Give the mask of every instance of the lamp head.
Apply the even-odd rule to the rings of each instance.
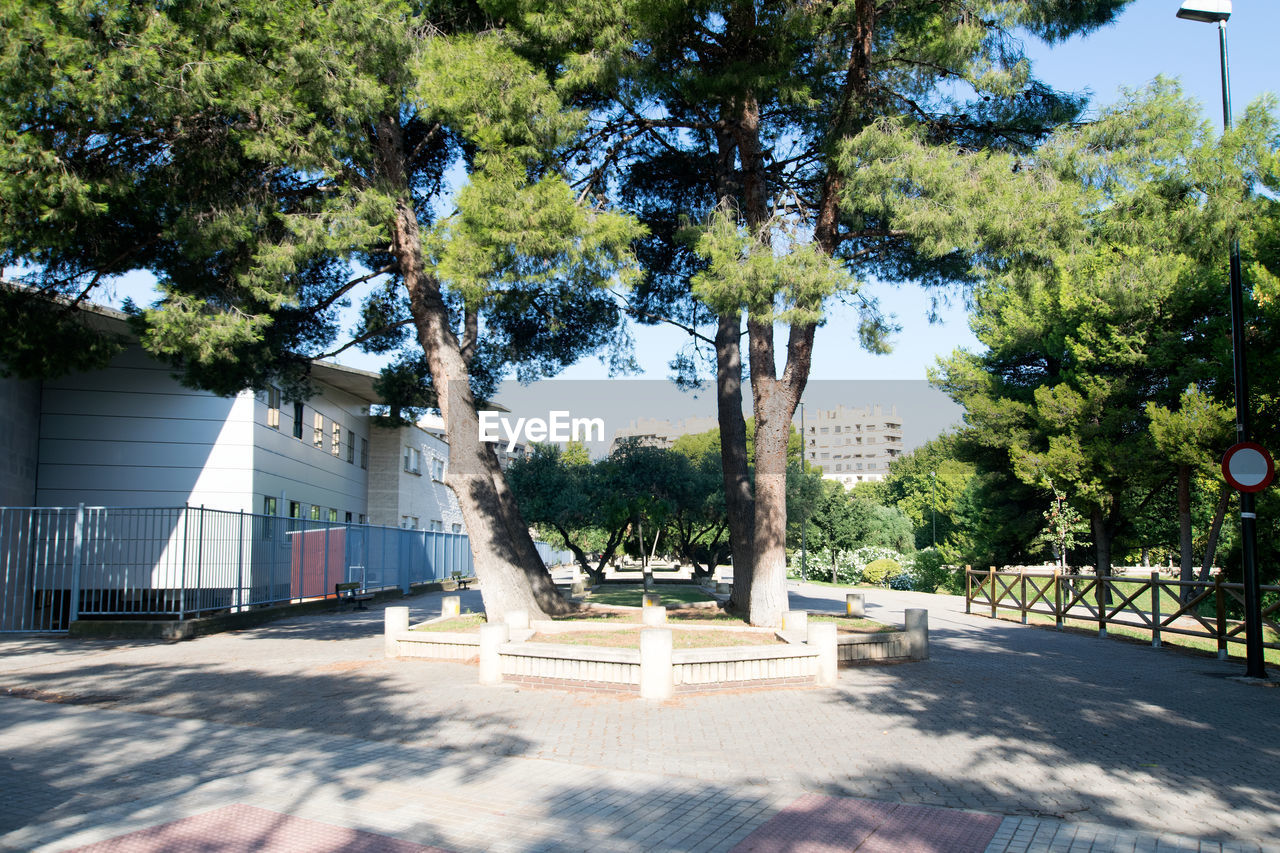
[[[1229,19],[1232,9],[1231,0],[1185,0],[1176,14],[1178,18],[1200,22],[1215,23],[1224,22]]]

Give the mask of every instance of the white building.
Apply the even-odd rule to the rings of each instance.
[[[640,445],[668,449],[673,446],[676,440],[683,435],[703,433],[720,427],[717,417],[691,417],[677,422],[648,418],[642,418],[631,422],[628,427],[616,431],[611,442],[609,453],[613,453],[624,440],[635,439]]]
[[[369,519],[372,524],[457,533],[465,531],[456,495],[444,482],[449,460],[449,447],[442,434],[418,425],[390,428],[375,425],[371,431],[370,456],[370,478],[368,490]]]
[[[858,409],[841,406],[831,409],[806,409],[803,417],[804,453],[809,466],[821,470],[824,478],[834,480],[849,488],[861,482],[882,480],[888,474],[889,463],[903,453],[902,423],[894,406],[885,414],[881,405]]]
[[[0,487],[0,506],[73,506],[148,507],[203,506],[213,509],[337,522],[400,525],[404,516],[420,519],[420,528],[463,532],[456,499],[442,482],[449,449],[443,439],[421,430],[390,430],[378,427],[369,409],[382,402],[374,390],[376,374],[318,361],[311,366],[315,395],[303,402],[287,402],[277,388],[225,397],[184,387],[168,368],[132,342],[103,369],[39,381],[0,378],[0,445],[7,459]],[[401,448],[413,445],[419,461],[413,474],[385,465],[373,471],[375,453],[400,457]],[[94,306],[91,321],[131,339],[125,314]]]

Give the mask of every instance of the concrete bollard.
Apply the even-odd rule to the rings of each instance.
[[[508,623],[494,623],[481,626],[479,633],[479,683],[489,685],[501,683],[503,679],[501,669],[499,648],[508,641],[510,636]]]
[[[925,608],[905,609],[905,628],[908,640],[909,656],[911,660],[925,660],[929,659],[928,638],[928,612]]]
[[[391,606],[384,609],[384,623],[385,655],[389,658],[395,658],[399,656],[399,642],[395,637],[400,632],[409,630],[409,608],[405,606]]]
[[[794,631],[803,632],[807,630],[807,612],[798,610],[788,610],[783,613],[782,631]]]
[[[658,700],[670,699],[674,694],[674,678],[672,658],[672,630],[665,628],[648,628],[641,631],[640,640],[640,694],[642,698]]]
[[[807,645],[815,647],[818,652],[817,669],[815,676],[815,683],[820,686],[835,686],[838,680],[838,663],[837,624],[830,622],[814,622],[807,625]]]
[[[529,619],[528,610],[515,610],[507,611],[505,615],[504,622],[512,631],[519,630],[527,630],[529,627]]]
[[[663,606],[649,606],[642,609],[642,625],[656,627],[664,625],[667,621],[667,608]]]
[[[447,617],[459,616],[461,612],[460,607],[460,596],[452,595],[454,596],[444,596],[442,599],[442,616]]]
[[[846,596],[846,615],[850,617],[859,618],[864,618],[865,614],[865,601],[863,593],[848,593]]]
[[[642,599],[642,604],[644,608],[656,607],[661,605],[661,596],[656,593],[644,593]]]

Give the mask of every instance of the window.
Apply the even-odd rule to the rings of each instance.
[[[353,464],[355,460],[355,435],[353,431],[348,430],[347,435],[347,456],[346,460],[349,464]]]
[[[401,516],[401,528],[413,530],[418,528],[418,524],[419,520],[418,517],[408,516]]]
[[[276,515],[277,509],[277,500],[275,497],[265,496],[263,503],[263,515],[273,516]]]
[[[877,467],[877,463],[873,462],[868,462],[867,464],[867,468],[870,469],[876,469]]]
[[[317,411],[313,417],[313,445],[317,448],[322,448],[324,440],[324,419],[322,414]]]
[[[317,505],[312,505],[310,508],[310,518],[313,520],[320,520],[321,514],[321,508]]]
[[[328,511],[328,522],[338,522],[338,510],[331,507]]]
[[[303,437],[303,420],[304,418],[303,405],[300,401],[293,404],[293,436],[300,441]]]
[[[336,457],[340,456],[342,445],[342,427],[338,422],[332,423],[331,446],[331,454]]]
[[[348,510],[345,514],[345,524],[351,524],[353,520],[353,513]]]
[[[362,437],[360,440],[360,466],[363,470],[368,468],[368,440]]]
[[[461,533],[462,527],[461,529],[461,524],[457,523],[452,523],[451,528],[453,533],[457,534]]]
[[[834,434],[841,434],[842,430],[842,428],[839,424],[834,427]]]
[[[298,519],[302,517],[301,503],[295,501],[289,501],[289,517],[291,518]]]
[[[366,518],[365,514],[360,514],[358,517],[358,523],[362,525],[366,523]]]
[[[434,532],[443,532],[443,526],[442,521],[434,519],[430,520],[430,530]]]
[[[820,428],[819,433],[824,435],[829,433],[829,428],[827,427],[824,427]]]
[[[444,463],[442,459],[438,458],[433,458],[432,463],[432,476],[434,480],[443,482],[444,478]]]
[[[280,421],[281,393],[279,389],[273,386],[268,386],[266,394],[267,398],[267,427],[278,430],[280,427]]]
[[[418,448],[407,446],[404,449],[403,461],[404,463],[403,467],[405,472],[416,474],[421,474],[420,461],[420,452]]]

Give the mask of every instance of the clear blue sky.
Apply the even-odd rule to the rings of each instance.
[[[1175,19],[1180,0],[1135,0],[1113,25],[1088,36],[1049,48],[1031,39],[1026,45],[1038,77],[1056,88],[1090,94],[1095,105],[1112,103],[1123,88],[1141,88],[1159,74],[1179,78],[1186,89],[1204,105],[1206,116],[1217,125],[1221,120],[1221,93],[1216,26]],[[929,297],[913,286],[893,287],[871,283],[867,289],[902,326],[892,354],[878,357],[862,350],[856,342],[854,312],[837,308],[817,335],[812,377],[816,380],[922,380],[937,358],[959,347],[975,348],[978,344],[969,332],[961,299],[954,298],[937,325],[926,322]],[[1280,78],[1275,53],[1280,33],[1280,0],[1236,0],[1229,30],[1233,111],[1237,114],[1260,93],[1280,91]],[[636,351],[646,379],[665,379],[669,360],[686,340],[683,332],[667,328],[637,328]],[[149,276],[129,276],[117,286],[117,300],[128,294],[140,302],[151,301]],[[600,379],[608,375],[601,362],[591,357],[570,368],[559,378]],[[364,369],[377,369],[381,360],[350,350],[341,361]]]

